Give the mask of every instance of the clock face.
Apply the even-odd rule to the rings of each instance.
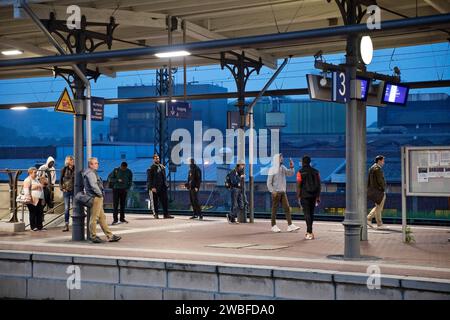
[[[373,45],[370,36],[364,36],[361,38],[360,45],[360,53],[362,61],[367,65],[371,63],[373,56]]]

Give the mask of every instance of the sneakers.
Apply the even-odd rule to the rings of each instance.
[[[383,224],[379,225],[377,225],[377,229],[381,230],[382,229],[388,229],[388,227]]]
[[[199,216],[199,220],[203,220],[203,216]]]
[[[67,223],[62,231],[63,232],[68,232],[69,230],[69,226]]]
[[[372,221],[372,219],[368,218],[367,221],[367,225],[371,228],[373,228]]]
[[[314,234],[312,233],[306,233],[305,235],[305,239],[308,240],[313,240],[314,238]]]
[[[189,218],[190,219],[194,219],[198,217],[194,215]]]
[[[110,242],[117,242],[122,239],[121,238],[121,237],[116,235],[113,235],[112,237],[107,240]]]
[[[155,214],[153,215],[155,219],[159,219],[159,218],[158,214]]]
[[[288,226],[287,231],[287,232],[291,232],[299,229],[301,228],[297,226],[292,223],[292,224]]]
[[[271,231],[275,233],[278,233],[282,231],[276,226],[278,225],[274,225],[273,227],[272,225]]]
[[[237,222],[236,219],[229,214],[226,215],[228,223],[233,224],[239,224],[238,220]]]
[[[113,220],[112,225],[118,225],[122,223],[118,221],[114,221]]]
[[[40,230],[38,228],[34,228],[33,227],[32,231],[36,232]]]
[[[99,243],[103,243],[104,241],[100,238],[97,236],[96,237],[91,239],[92,244],[93,243],[97,243],[95,244]]]
[[[174,217],[170,215],[166,215],[165,214],[164,219],[173,219]]]
[[[119,221],[122,223],[128,224],[128,221],[124,219]]]

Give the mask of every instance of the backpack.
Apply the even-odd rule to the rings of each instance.
[[[319,194],[321,186],[320,183],[318,176],[318,172],[315,170],[311,168],[310,170],[304,170],[300,171],[300,172],[302,176],[302,195],[305,197],[317,197]]]
[[[107,182],[108,188],[113,189],[117,175],[118,172],[118,168],[116,168],[108,175],[107,180]]]

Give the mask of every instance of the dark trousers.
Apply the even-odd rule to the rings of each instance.
[[[202,216],[201,205],[200,207],[198,196],[198,191],[193,190],[195,189],[190,189],[190,202],[192,206],[193,210],[193,215],[196,216]]]
[[[231,191],[231,209],[230,216],[232,220],[236,219],[237,218],[240,211],[241,210],[246,210],[247,202],[245,192],[244,195],[241,188],[232,188]],[[244,211],[244,217],[247,213]]]
[[[154,205],[155,213],[158,214],[159,208],[159,203],[161,203],[163,208],[163,212],[164,216],[168,216],[169,215],[168,210],[168,201],[167,188],[162,188],[164,189],[157,189],[157,192],[153,194]]]
[[[36,229],[42,230],[43,226],[43,207],[41,199],[35,207],[33,204],[27,204],[28,210],[29,210],[30,226],[31,230]]]
[[[303,211],[307,227],[307,233],[312,233],[312,229],[314,217],[314,213],[316,201],[316,197],[311,197],[309,198],[301,198],[301,204],[303,208]]]
[[[54,187],[50,185],[44,188],[43,187],[45,203],[49,209],[53,208],[54,204]]]
[[[113,189],[113,218],[114,222],[118,222],[118,213],[119,203],[120,205],[120,219],[121,221],[125,220],[125,209],[127,194],[127,189]]]

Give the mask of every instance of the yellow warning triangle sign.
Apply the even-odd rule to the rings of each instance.
[[[61,112],[75,114],[75,109],[68,92],[66,88],[64,88],[64,90],[61,95],[56,105],[54,110],[58,112]]]

